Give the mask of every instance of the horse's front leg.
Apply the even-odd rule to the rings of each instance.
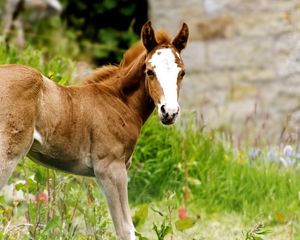
[[[109,208],[110,212],[114,225],[118,240],[135,240],[135,230],[132,221],[128,202],[127,179],[127,172],[125,163],[119,160],[106,161],[108,160],[99,160],[94,166],[94,170],[96,178],[102,189],[105,195]]]

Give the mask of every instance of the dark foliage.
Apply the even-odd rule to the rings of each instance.
[[[82,48],[88,48],[93,51],[92,56],[94,61],[98,64],[114,63],[119,61],[125,49],[126,49],[134,42],[138,40],[141,27],[147,20],[147,0],[123,0],[119,1],[115,0],[88,1],[82,0],[76,1],[66,0],[62,0],[64,7],[64,11],[62,15],[63,20],[66,22],[68,28],[72,29],[76,32],[76,36]]]

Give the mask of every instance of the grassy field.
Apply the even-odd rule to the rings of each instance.
[[[144,127],[135,152],[129,174],[129,191],[130,203],[139,240],[155,239],[236,240],[264,239],[281,240],[300,239],[299,208],[300,198],[299,157],[294,146],[278,146],[274,151],[267,146],[254,147],[245,145],[239,148],[233,146],[223,132],[215,130],[208,131],[198,126],[195,118],[191,112],[182,115],[177,124],[171,127],[165,127],[160,124],[156,115],[150,118]],[[111,220],[101,192],[93,179],[64,174],[39,166],[25,158],[17,167],[0,197],[0,239],[114,239]],[[0,44],[0,63],[20,63],[29,65],[38,69],[45,75],[62,84],[68,84],[75,65],[70,59],[56,55],[57,56],[45,60],[39,51],[29,48],[20,53],[13,49],[8,50]],[[283,152],[284,147],[291,150]]]

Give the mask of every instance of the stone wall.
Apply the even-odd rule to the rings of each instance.
[[[149,16],[155,28],[163,28],[175,34],[184,20],[190,27],[191,37],[187,49],[182,52],[188,74],[184,81],[180,98],[183,109],[196,110],[207,127],[227,127],[240,138],[248,134],[260,140],[264,134],[267,141],[273,142],[281,139],[284,134],[286,138],[298,136],[298,125],[300,128],[300,0],[163,0],[149,0]]]

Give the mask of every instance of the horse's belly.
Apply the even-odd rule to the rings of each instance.
[[[49,154],[44,151],[42,147],[38,142],[34,141],[34,142],[28,154],[27,155],[30,159],[47,167],[53,168],[59,170],[69,173],[85,176],[94,176],[94,172],[92,167],[88,165],[86,160],[84,159],[76,158],[72,156],[58,156],[55,154]]]

